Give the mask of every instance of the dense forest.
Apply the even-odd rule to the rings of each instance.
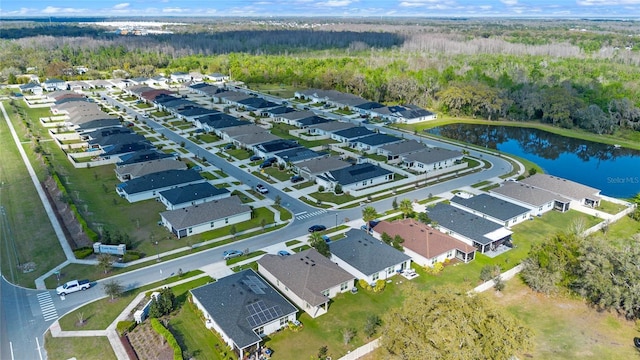
[[[300,87],[331,88],[356,94],[372,100],[390,104],[409,102],[437,110],[449,115],[518,121],[538,121],[566,128],[579,128],[599,134],[612,133],[620,129],[640,130],[640,70],[640,46],[636,44],[640,26],[634,22],[596,21],[437,20],[409,19],[382,21],[365,20],[331,22],[323,20],[311,25],[293,22],[245,21],[206,22],[173,28],[174,34],[141,36],[114,36],[90,27],[71,24],[50,24],[10,25],[0,35],[0,81],[15,82],[26,81],[18,76],[33,67],[41,77],[94,78],[120,76],[149,76],[161,71],[193,71],[230,73],[234,79],[251,83],[276,83]],[[92,70],[81,76],[66,76],[65,69],[78,65],[87,66]]]

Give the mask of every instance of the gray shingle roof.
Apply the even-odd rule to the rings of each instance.
[[[306,110],[302,111],[295,111],[284,114],[281,114],[280,117],[289,120],[298,120],[310,117],[316,115],[312,111]]]
[[[169,170],[186,170],[187,168],[186,164],[173,158],[164,158],[149,161],[136,163],[118,167],[115,168],[116,173],[120,176],[130,175],[131,178],[135,178],[157,172]]]
[[[340,169],[345,168],[351,166],[351,164],[347,162],[342,160],[337,156],[330,156],[330,157],[310,159],[296,164],[299,169],[309,172],[311,174],[317,174]]]
[[[354,127],[342,130],[336,131],[333,133],[337,136],[341,136],[347,139],[355,139],[375,134],[376,133],[372,131],[363,126],[357,126],[359,127]]]
[[[304,118],[296,121],[300,126],[310,126],[325,123],[332,121],[333,120],[331,120],[314,115],[314,116]]]
[[[490,190],[491,193],[495,193],[524,203],[536,208],[544,205],[550,202],[557,201],[569,204],[570,200],[542,189],[536,188],[519,182],[507,181],[502,183],[500,187]]]
[[[451,202],[487,215],[500,220],[505,221],[522,215],[527,213],[529,209],[507,201],[491,196],[488,194],[481,194],[468,198],[463,198],[455,195],[451,200]]]
[[[232,196],[230,197],[208,202],[180,209],[162,212],[161,216],[169,222],[173,228],[179,230],[203,224],[252,211],[248,205],[243,204],[238,196]]]
[[[207,198],[229,193],[229,190],[222,188],[217,188],[206,181],[201,183],[191,184],[160,192],[159,195],[165,198],[170,203],[174,205],[178,204],[182,204]]]
[[[415,140],[406,140],[399,143],[388,144],[379,148],[388,152],[392,155],[401,155],[421,150],[427,147],[425,145]]]
[[[457,233],[482,245],[487,245],[498,239],[490,239],[487,235],[503,228],[503,226],[447,204],[439,203],[433,207],[427,209],[428,216],[431,220],[436,221],[438,225]]]
[[[361,230],[352,229],[345,233],[346,238],[330,243],[330,250],[332,254],[349,264],[362,273],[368,276],[411,259],[409,256],[382,242],[374,238]]]
[[[275,156],[279,157],[286,162],[296,163],[302,161],[315,158],[322,157],[327,153],[319,153],[315,151],[302,147],[297,147],[299,148],[295,148],[275,153]]]
[[[158,150],[146,150],[138,152],[125,156],[121,157],[122,161],[116,164],[117,166],[121,166],[134,163],[148,161],[156,159],[166,158],[170,157],[174,157],[173,155],[157,151]]]
[[[251,268],[222,278],[216,282],[191,290],[192,294],[202,305],[225,334],[229,336],[238,347],[242,349],[261,341],[261,337],[256,334],[254,330],[271,321],[287,315],[296,313],[297,309],[256,273]],[[267,309],[265,317],[257,316],[258,323],[250,319],[256,319],[257,307]],[[260,293],[253,292],[252,288],[258,288]]]
[[[545,174],[536,174],[527,178],[520,180],[520,182],[528,185],[547,190],[554,193],[571,199],[580,201],[586,198],[589,199],[596,200],[600,199],[599,195],[600,190],[593,188],[562,178]]]
[[[156,189],[162,189],[166,187],[175,186],[204,180],[197,171],[189,170],[169,170],[150,174],[119,184],[118,187],[122,189],[129,195]]]
[[[266,255],[257,261],[260,267],[265,269],[287,287],[294,293],[312,306],[319,306],[330,300],[322,294],[322,292],[336,286],[355,278],[353,276],[312,248],[289,256]]]
[[[288,139],[282,139],[278,138],[278,139],[259,144],[257,147],[260,150],[266,153],[270,153],[282,151],[290,149],[294,149],[302,146],[295,141]]]
[[[355,125],[348,123],[337,121],[331,121],[323,123],[322,123],[309,126],[311,128],[317,129],[329,132],[333,132],[342,130],[356,127]]]
[[[376,134],[368,136],[355,140],[358,142],[367,145],[371,146],[375,146],[397,142],[402,140],[400,138],[389,135],[383,134]]]
[[[430,164],[451,159],[457,158],[462,156],[462,152],[458,151],[451,150],[439,148],[427,148],[403,155],[405,161],[412,161],[419,162],[425,164]]]
[[[376,165],[368,163],[363,163],[336,170],[329,172],[328,176],[343,186],[366,180],[373,179],[385,175],[392,174],[392,172]]]

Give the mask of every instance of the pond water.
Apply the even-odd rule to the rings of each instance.
[[[536,129],[501,126],[490,126],[466,124],[453,124],[425,130],[425,132],[497,150],[518,156],[531,161],[541,166],[545,173],[572,180],[601,190],[602,194],[613,197],[622,198],[629,198],[640,192],[640,151],[628,149],[562,136]]]

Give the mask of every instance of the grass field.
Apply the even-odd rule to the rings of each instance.
[[[63,316],[59,321],[62,330],[68,331],[81,330],[105,330],[125,308],[138,294],[161,286],[166,284],[191,277],[203,273],[200,271],[193,271],[185,274],[182,277],[176,276],[135,289],[124,292],[121,296],[112,301],[110,298],[104,298],[90,303]],[[203,285],[211,281],[211,277],[205,276],[174,287],[174,292],[177,296],[187,291],[188,289]],[[77,318],[79,313],[83,313],[86,323],[81,327],[76,326]]]
[[[82,359],[87,359],[116,360],[117,358],[111,346],[107,337],[60,337],[54,338],[48,330],[45,335],[45,342],[44,346],[47,352],[48,359],[69,359],[73,358]]]
[[[0,204],[5,210],[7,223],[2,223],[3,230],[0,245],[0,259],[2,266],[2,273],[10,281],[26,287],[35,287],[34,280],[38,277],[65,260],[64,254],[38,195],[11,135],[6,121],[3,117],[0,121],[0,152],[2,156],[0,163]],[[6,102],[2,102],[8,113],[20,138],[24,138],[26,127],[23,122],[18,119],[13,108]],[[40,179],[44,179],[45,170],[39,161],[34,158],[30,143],[26,143],[25,149]],[[35,262],[35,271],[24,273],[16,266],[28,262]],[[42,114],[35,112],[28,112],[32,125],[34,117]]]

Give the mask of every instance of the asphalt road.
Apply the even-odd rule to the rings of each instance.
[[[10,285],[3,277],[0,290],[1,307],[0,328],[0,359],[40,359],[46,357],[43,346],[43,334],[55,319],[51,309],[59,316],[83,304],[105,296],[101,285],[105,280],[100,281],[89,290],[59,298],[54,291],[42,291],[26,289]],[[261,248],[304,236],[308,234],[307,228],[314,224],[322,224],[330,228],[343,222],[345,218],[352,219],[361,218],[361,207],[336,211],[318,209],[306,204],[265,183],[270,192],[266,195],[272,199],[280,195],[282,205],[294,214],[315,213],[313,217],[302,219],[296,218],[285,228],[238,241],[234,243],[202,251],[179,258],[160,262],[147,267],[108,278],[118,280],[127,290],[164,279],[181,270],[185,272],[222,260],[224,251],[233,249],[254,251]],[[400,195],[399,198],[419,199],[460,188],[510,172],[512,166],[503,158],[471,150],[471,155],[490,161],[493,165],[490,169],[447,181]],[[196,155],[206,156],[208,162],[240,181],[252,187],[264,181],[214,155],[204,148],[163,127],[151,119],[143,119],[156,131],[177,143],[185,142],[185,148]],[[432,146],[462,150],[460,147],[435,140],[431,140],[385,128],[384,132],[401,136],[407,139],[418,139]],[[393,197],[366,204],[375,208],[381,213],[392,207]],[[126,110],[128,114],[142,120],[142,114],[107,97],[107,101]]]

